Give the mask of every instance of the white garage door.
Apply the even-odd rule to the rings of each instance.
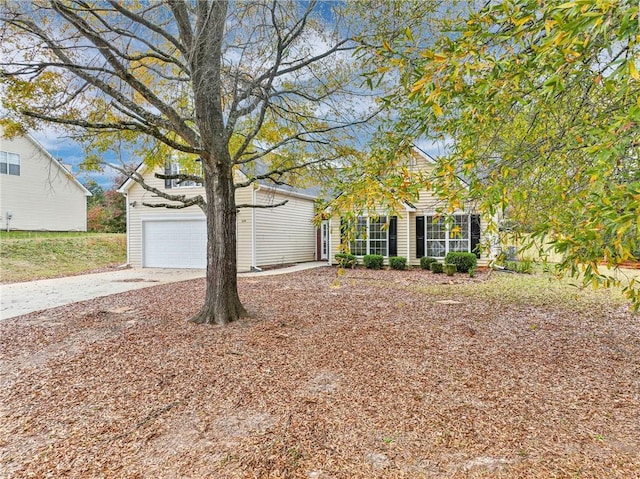
[[[206,268],[206,228],[204,219],[192,219],[190,220],[173,220],[143,221],[143,267],[184,268]]]

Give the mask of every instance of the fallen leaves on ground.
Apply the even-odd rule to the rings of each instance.
[[[616,301],[591,303],[530,302],[479,294],[493,288],[486,276],[449,278],[421,271],[371,271],[325,268],[293,274],[240,279],[240,294],[252,317],[223,328],[190,324],[184,320],[196,313],[205,293],[203,279],[133,291],[0,322],[0,477],[127,478],[446,478],[623,478],[640,477],[640,321]]]

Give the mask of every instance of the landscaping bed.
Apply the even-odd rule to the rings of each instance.
[[[400,271],[343,270],[323,268],[286,275],[239,279],[240,294],[252,317],[224,328],[196,325],[184,321],[198,309],[204,294],[203,279],[133,291],[0,322],[0,477],[113,478],[235,477],[348,478],[476,478],[625,478],[640,477],[640,321],[618,297],[606,291],[585,291],[535,275],[437,275],[422,270]]]

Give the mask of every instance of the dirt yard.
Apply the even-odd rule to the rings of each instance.
[[[336,269],[324,268],[290,275],[240,279],[241,296],[253,317],[224,328],[193,325],[184,321],[202,301],[204,281],[198,280],[135,291],[0,322],[0,478],[397,478],[640,478],[640,317],[632,315],[623,303],[606,292],[584,292],[543,279],[504,275],[450,278],[421,271],[348,271],[340,277]]]

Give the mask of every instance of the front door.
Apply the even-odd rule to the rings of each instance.
[[[326,221],[322,221],[321,228],[320,242],[321,244],[321,251],[320,260],[328,260],[329,256],[329,228],[328,221],[324,220]]]

